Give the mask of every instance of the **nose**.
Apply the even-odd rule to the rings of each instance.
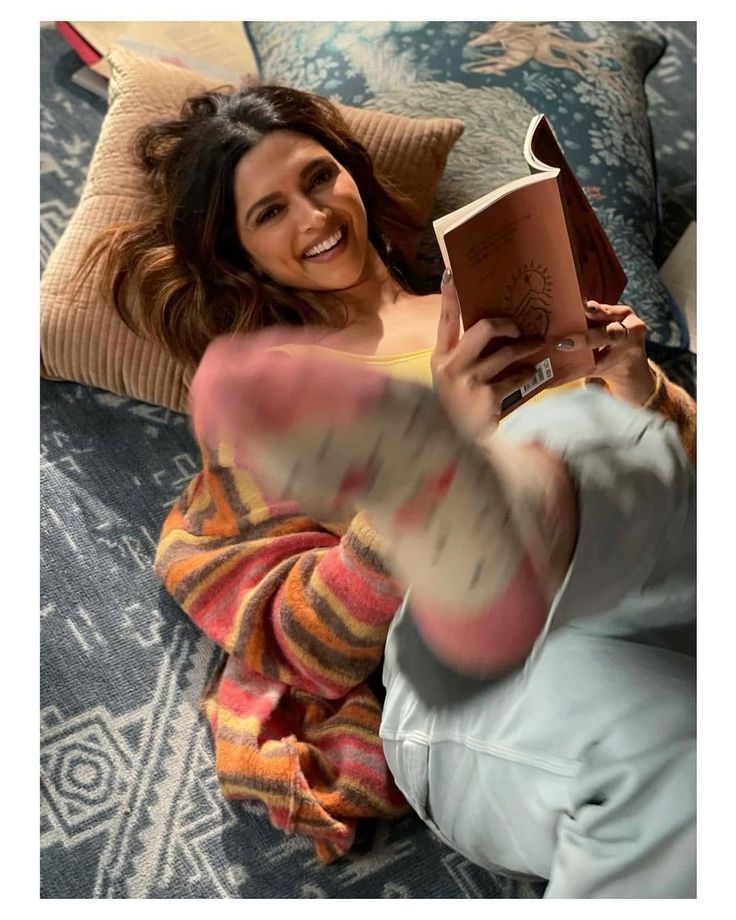
[[[310,196],[305,195],[299,197],[296,207],[296,211],[297,219],[300,231],[307,232],[322,227],[326,223],[329,209]]]

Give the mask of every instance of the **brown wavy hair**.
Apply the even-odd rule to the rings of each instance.
[[[196,366],[210,340],[221,333],[253,331],[271,325],[307,325],[344,326],[347,313],[339,299],[282,286],[257,273],[237,235],[233,172],[241,158],[269,132],[286,129],[315,138],[351,174],[361,195],[368,217],[368,237],[392,276],[405,290],[412,290],[407,262],[392,237],[396,224],[418,228],[402,204],[400,192],[375,174],[370,154],[350,133],[336,106],[321,97],[281,86],[263,85],[238,88],[225,87],[188,98],[179,118],[145,126],[136,138],[135,156],[144,171],[153,209],[152,217],[106,228],[87,249],[74,281],[82,280],[101,261],[101,288],[128,327],[142,336],[153,338],[177,359]]]

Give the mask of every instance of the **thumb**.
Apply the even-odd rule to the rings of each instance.
[[[442,277],[441,294],[441,308],[438,326],[436,343],[434,351],[437,355],[446,355],[455,348],[459,340],[461,327],[459,303],[454,283],[450,269],[446,269]]]

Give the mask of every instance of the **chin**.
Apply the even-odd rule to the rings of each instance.
[[[324,289],[337,292],[354,288],[366,279],[366,271],[361,267],[355,268],[351,271],[348,270],[340,272],[336,272],[328,279],[326,279],[326,285]]]
[[[346,258],[342,265],[332,264],[321,266],[319,271],[309,271],[303,286],[313,291],[337,292],[355,287],[364,280],[367,274],[367,266],[361,261]]]

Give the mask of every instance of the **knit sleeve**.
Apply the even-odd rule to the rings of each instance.
[[[380,661],[389,624],[404,592],[383,565],[380,538],[362,512],[346,525],[320,524],[301,514],[294,502],[267,503],[249,471],[223,463],[203,450],[204,466],[166,518],[156,554],[155,570],[169,592],[197,626],[228,653],[237,657],[251,670],[322,697],[338,698],[368,676]]]
[[[649,366],[656,378],[655,391],[644,406],[652,411],[660,413],[675,423],[688,456],[694,464],[696,460],[696,404],[694,400],[684,389],[667,378],[662,369],[650,359]]]
[[[675,424],[687,455],[692,462],[696,462],[696,404],[694,399],[681,387],[670,380],[656,363],[648,359],[649,366],[655,379],[655,390],[642,407],[663,415]],[[586,384],[608,390],[606,383],[601,377],[586,378]]]

